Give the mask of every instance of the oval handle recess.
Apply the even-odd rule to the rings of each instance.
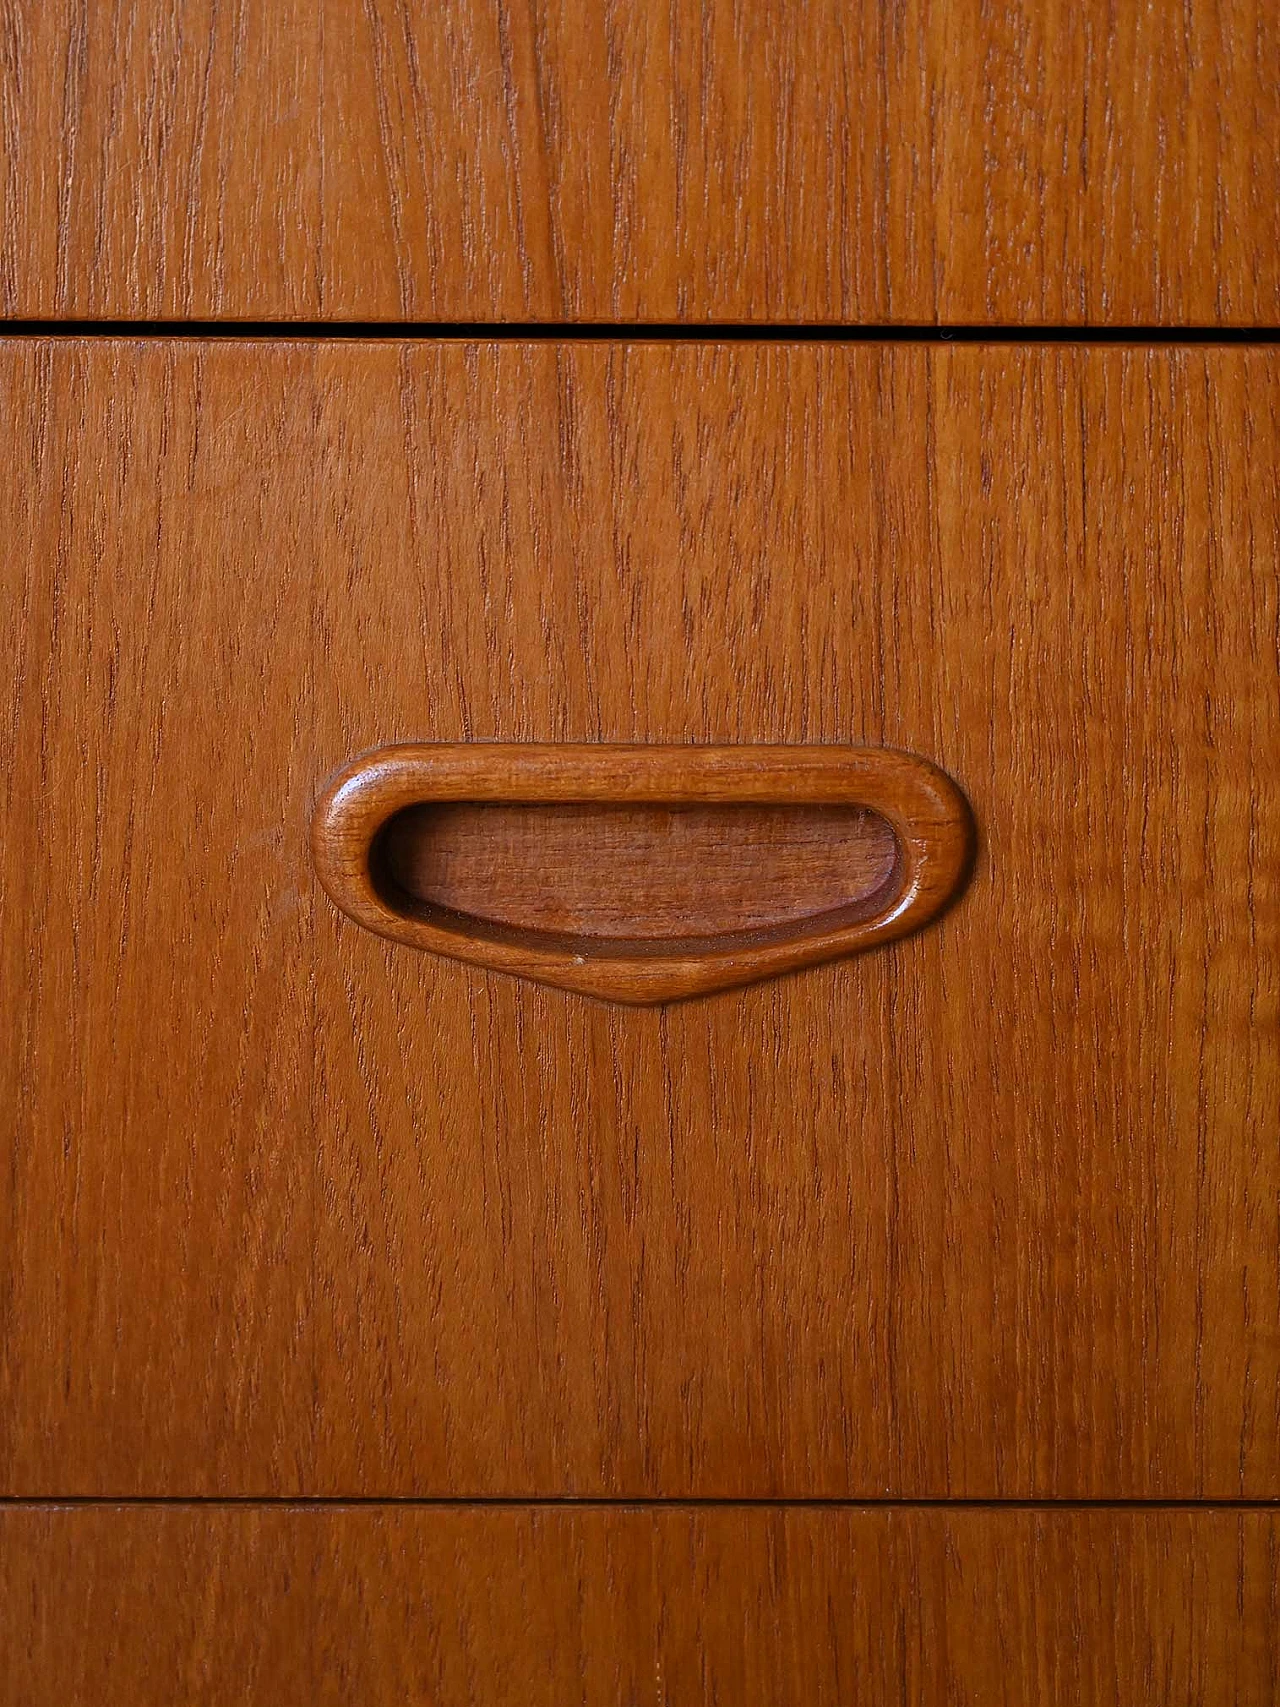
[[[355,760],[328,787],[313,816],[312,851],[319,879],[337,906],[369,931],[411,946],[604,999],[632,1003],[662,1002],[742,984],[863,950],[912,932],[936,915],[961,889],[972,857],[972,820],[963,795],[945,774],[922,757],[888,749],[838,746],[750,747],[465,744],[392,746]]]

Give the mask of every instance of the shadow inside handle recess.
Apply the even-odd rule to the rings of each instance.
[[[402,810],[383,829],[372,848],[371,873],[385,903],[401,913],[483,933],[534,937],[586,952],[650,947],[655,951],[785,938],[873,917],[890,902],[899,884],[899,852],[892,827],[879,813],[853,805],[727,803],[656,804],[536,803],[425,803]]]

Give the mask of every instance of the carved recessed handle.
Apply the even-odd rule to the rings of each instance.
[[[656,1003],[732,986],[870,948],[914,930],[936,915],[961,888],[970,862],[971,819],[962,794],[945,774],[921,757],[881,748],[629,746],[467,744],[388,746],[357,760],[337,777],[319,802],[311,829],[319,880],[339,907],[365,928],[409,945],[594,996],[629,1003]]]

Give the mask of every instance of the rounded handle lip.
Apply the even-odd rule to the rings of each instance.
[[[675,1000],[761,979],[853,953],[902,937],[935,918],[960,893],[971,869],[975,843],[973,819],[963,793],[947,774],[925,757],[893,748],[831,745],[710,746],[494,743],[401,744],[375,749],[351,761],[331,781],[316,804],[311,827],[311,852],[320,882],[334,903],[355,922],[390,940],[603,999],[643,1004]],[[380,831],[405,807],[462,801],[522,804],[581,803],[838,804],[872,809],[890,823],[898,848],[897,877],[883,909],[852,922],[801,924],[777,940],[734,941],[694,952],[621,940],[579,939],[587,952],[535,932],[509,932],[471,920],[467,927],[394,907],[379,882],[372,858]]]

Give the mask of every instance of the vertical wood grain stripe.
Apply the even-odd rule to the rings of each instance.
[[[0,1707],[221,1707],[233,1700],[287,1707],[398,1707],[416,1701],[439,1707],[772,1707],[975,1707],[1274,1707],[1280,1675],[1280,1512],[1080,1509],[461,1508],[116,1507],[0,1508]]]
[[[825,321],[1252,325],[1280,321],[1280,17],[1273,0],[1197,0],[1192,8],[1082,0],[778,0],[754,7],[739,0],[488,1],[292,0],[229,7],[213,0],[5,0],[0,9],[0,313],[26,316]]]

